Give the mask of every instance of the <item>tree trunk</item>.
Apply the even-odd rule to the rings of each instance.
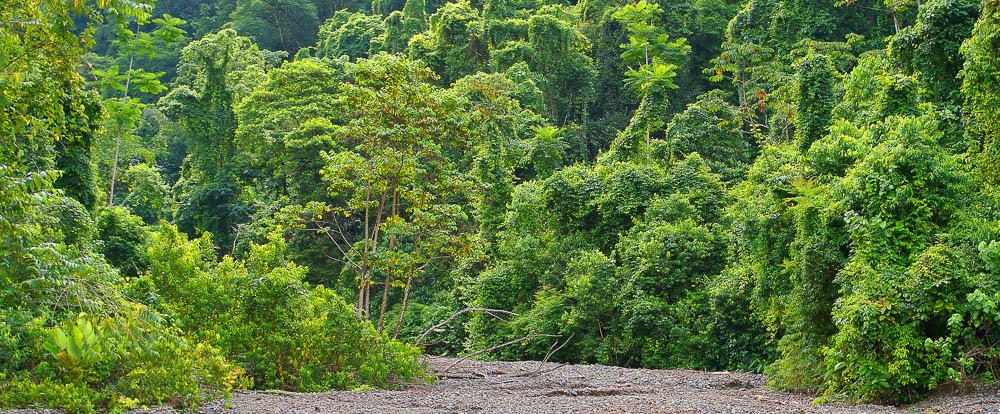
[[[115,145],[115,149],[114,153],[112,171],[109,190],[108,202],[108,206],[113,206],[115,187],[118,169],[119,155],[120,151],[121,135],[121,127],[119,126],[117,130]]]
[[[362,270],[359,281],[358,302],[358,314],[367,320],[368,316],[367,310],[368,306],[366,293],[367,289],[369,274],[368,258],[371,247],[367,245],[371,242],[370,231],[370,208],[369,206],[371,194],[370,186],[366,191],[365,209],[364,216],[364,243],[362,252],[361,265]]]
[[[383,287],[381,308],[378,319],[377,329],[379,333],[382,333],[384,324],[384,317],[387,311],[388,302],[388,298],[391,282],[391,272],[387,269]],[[390,217],[396,217],[398,210],[398,187],[395,187],[393,191],[392,212]],[[395,237],[393,233],[389,235],[388,251],[392,252],[394,248]]]
[[[365,304],[364,313],[365,320],[370,319],[370,294],[371,278],[369,274],[365,284],[364,301]]]
[[[108,206],[113,206],[115,188],[117,176],[121,143],[121,128],[119,124],[116,135],[115,144],[115,149],[112,170],[112,174],[110,182],[109,193]],[[126,74],[126,80],[122,98],[123,104],[127,103],[130,84],[131,72],[133,68],[134,60],[134,55],[130,54],[129,59],[129,65]],[[140,33],[139,29],[140,29],[138,21],[136,23],[136,32],[135,39],[138,39]]]
[[[383,288],[382,297],[380,310],[378,318],[377,329],[378,333],[382,333],[384,324],[384,317],[387,311],[388,299],[389,290],[391,282],[391,274],[387,270]]]
[[[407,281],[404,290],[404,294],[402,299],[400,312],[395,329],[394,328],[393,339],[398,338],[406,308],[408,297],[409,292],[412,285],[413,274],[411,271],[407,278]]]
[[[414,273],[420,269],[414,269],[413,263],[411,260],[409,270],[407,276],[407,280],[404,289],[400,312],[393,335],[393,339],[397,339],[402,324],[405,313],[408,297],[412,284]],[[420,237],[418,236],[414,239],[413,247],[414,253],[419,249]]]
[[[362,317],[363,315],[362,311],[363,307],[363,288],[365,275],[364,277],[364,270],[359,277],[359,284],[358,297],[356,307],[356,313],[358,317]]]

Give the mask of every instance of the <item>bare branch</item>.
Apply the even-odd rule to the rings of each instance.
[[[334,214],[333,221],[337,230],[340,235],[342,239],[350,248],[348,251],[356,254],[357,250],[350,242],[348,237],[344,233],[339,221]]]
[[[545,370],[537,371],[531,371],[507,376],[511,377],[532,377],[551,372],[560,369],[568,364],[562,363],[554,367]]]
[[[418,339],[413,346],[419,346],[429,333],[449,323],[459,316],[466,313],[476,311],[489,313],[492,316],[497,317],[494,313],[500,313],[510,315],[515,317],[520,316],[519,314],[504,310],[475,307],[468,307],[453,314],[445,320],[427,329]]]
[[[350,255],[343,249],[340,242],[333,236],[328,228],[323,226],[318,221],[314,221],[317,227],[316,231],[321,231],[332,241],[335,246],[341,253],[346,261],[341,260],[342,263],[348,263],[352,266],[357,269],[361,269],[361,267],[351,259]],[[312,230],[311,228],[306,230]],[[350,248],[353,249],[353,246]]]
[[[552,338],[560,338],[562,335],[542,334],[530,334],[523,337],[509,341],[481,350],[472,353],[462,357],[457,360],[444,370],[442,373],[446,373],[455,366],[469,358],[496,350],[508,346],[526,341],[537,338],[549,337]]]
[[[560,345],[554,349],[551,348],[556,346],[555,345],[559,343],[558,339],[554,342],[552,346],[542,361],[540,361],[535,371],[534,370],[534,375],[540,372],[542,365],[547,362],[552,355],[560,350],[568,344],[568,342],[575,336],[575,332]]]
[[[235,232],[233,243],[230,255],[235,257],[235,253],[237,246],[239,238],[241,234],[242,225],[235,225],[237,226],[233,226],[233,228]]]

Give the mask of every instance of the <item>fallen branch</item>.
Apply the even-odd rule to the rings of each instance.
[[[296,396],[305,395],[308,393],[290,391],[277,389],[268,389],[266,390],[261,390],[256,392],[265,394],[269,394],[287,396]]]
[[[520,314],[504,310],[475,307],[468,307],[453,314],[448,318],[442,322],[435,325],[425,331],[414,344],[414,346],[420,346],[423,342],[427,335],[441,327],[446,325],[462,314],[475,311],[481,312],[485,312],[498,319],[505,320],[497,316],[495,313],[505,314],[516,317]]]
[[[784,401],[773,399],[767,398],[762,395],[755,395],[753,396],[755,400],[764,402],[773,403],[781,405],[788,405],[788,403]]]
[[[481,350],[472,353],[462,357],[453,363],[440,373],[446,373],[460,363],[471,357],[494,351],[501,348],[529,340],[542,337],[558,338],[562,335],[540,334],[531,334],[520,338],[509,341]]]
[[[462,374],[456,373],[452,374],[444,373],[436,374],[439,378],[458,379],[481,379],[486,377],[485,374],[479,373],[478,372],[473,374]]]
[[[534,372],[532,376],[537,374],[541,369],[544,363],[548,362],[549,358],[556,352],[562,349],[575,335],[575,332],[560,345],[556,348],[552,349],[555,345],[559,343],[557,339],[550,348],[548,352],[544,358],[540,361]]]
[[[540,371],[533,371],[525,372],[517,374],[509,375],[507,377],[515,378],[524,377],[532,377],[552,372],[568,365],[564,363],[560,363],[555,367]]]

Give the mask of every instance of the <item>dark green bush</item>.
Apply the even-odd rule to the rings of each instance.
[[[126,276],[136,276],[150,265],[142,248],[147,234],[143,220],[123,207],[107,207],[98,211],[95,218],[96,238],[99,242],[97,249],[106,259]]]

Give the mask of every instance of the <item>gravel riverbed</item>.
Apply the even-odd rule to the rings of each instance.
[[[774,391],[766,388],[765,376],[749,373],[632,369],[595,365],[563,365],[552,363],[459,361],[453,358],[428,357],[429,368],[443,378],[433,384],[420,384],[393,391],[337,392],[298,394],[263,392],[238,393],[226,404],[219,402],[204,407],[204,413],[485,413],[665,413],[1000,413],[1000,394],[995,390],[984,390],[959,396],[939,395],[912,406],[902,407],[836,404],[814,405],[811,396]]]
[[[460,361],[454,358],[428,357],[429,368],[442,378],[433,384],[415,384],[395,391],[345,391],[318,393],[295,393],[256,391],[235,393],[230,400],[213,402],[201,408],[202,413],[415,413],[518,413],[533,414],[558,413],[854,413],[1000,413],[1000,391],[983,389],[963,395],[940,394],[914,405],[901,407],[839,404],[814,405],[810,396],[767,389],[765,376],[750,373],[633,369],[595,365],[562,365],[553,363]],[[172,409],[154,409],[144,413],[174,413]],[[21,410],[9,413],[25,414],[46,412],[41,410]]]

